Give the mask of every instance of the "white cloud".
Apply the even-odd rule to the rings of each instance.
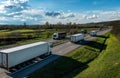
[[[0,11],[1,15],[3,13],[10,14],[8,13],[20,12],[24,10],[29,8],[28,1],[29,0],[6,0],[8,1],[4,1],[0,3]]]
[[[73,17],[74,19],[75,15],[76,14],[69,12],[71,13],[63,13],[57,18],[61,19],[72,18]]]
[[[30,10],[24,10],[23,12],[24,14],[33,15],[39,15],[44,14],[44,10],[40,9],[32,9]]]
[[[65,19],[75,17],[75,13],[70,12],[66,13],[62,11],[63,12],[57,11],[59,12],[53,12],[55,11],[51,12],[45,12],[45,16],[46,16],[59,19]]]
[[[6,21],[8,19],[5,17],[0,17],[0,21]]]
[[[94,14],[91,16],[85,17],[88,19],[95,19],[99,18],[99,16]]]

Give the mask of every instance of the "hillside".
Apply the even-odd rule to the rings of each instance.
[[[75,78],[120,78],[120,48],[119,50],[120,46],[120,41],[117,40],[115,36],[111,34],[109,39],[108,39],[106,43],[107,47],[106,50],[102,51],[102,52],[97,59],[96,59],[92,62],[88,64],[89,67],[87,69],[75,76]]]

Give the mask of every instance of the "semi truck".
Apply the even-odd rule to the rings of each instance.
[[[87,34],[87,30],[82,29],[81,32],[83,34]]]
[[[64,32],[57,32],[59,33],[54,33],[53,35],[53,39],[65,39],[66,37],[66,33]]]
[[[51,54],[51,50],[50,43],[48,42],[35,42],[37,43],[33,43],[24,45],[11,48],[0,50],[0,66],[5,68],[8,69],[15,66],[27,61],[32,59],[41,55],[50,55]]]
[[[85,40],[84,39],[84,35],[82,34],[75,34],[70,36],[70,41],[75,43],[81,41]]]
[[[93,30],[92,32],[91,30],[90,34],[89,32],[90,36],[96,36],[97,34],[97,32]]]

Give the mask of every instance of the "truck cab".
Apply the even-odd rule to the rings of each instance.
[[[53,39],[58,39],[58,33],[54,33],[53,35]]]
[[[53,37],[52,35],[53,39],[55,39],[56,41],[56,39],[60,40],[58,39],[65,39],[66,37],[66,33],[64,32],[60,32],[56,33],[53,33]]]
[[[87,34],[87,30],[83,29],[81,31],[82,34]]]

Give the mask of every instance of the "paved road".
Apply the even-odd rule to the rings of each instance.
[[[2,68],[0,68],[0,78],[8,78],[6,77],[11,78],[6,74],[9,73],[8,71]]]
[[[17,72],[10,74],[11,77],[16,78],[23,78],[28,75],[41,68],[53,61],[54,61],[60,57],[61,56],[62,56],[67,53],[81,46],[81,45],[74,44],[70,42],[68,42],[57,46],[53,48],[53,55],[50,56],[39,62],[35,64],[33,64],[21,70],[20,70]],[[103,31],[98,32],[98,35],[104,34],[105,33],[111,30],[105,30]],[[90,37],[88,36],[87,35],[86,40],[91,40],[95,38],[96,37]]]

